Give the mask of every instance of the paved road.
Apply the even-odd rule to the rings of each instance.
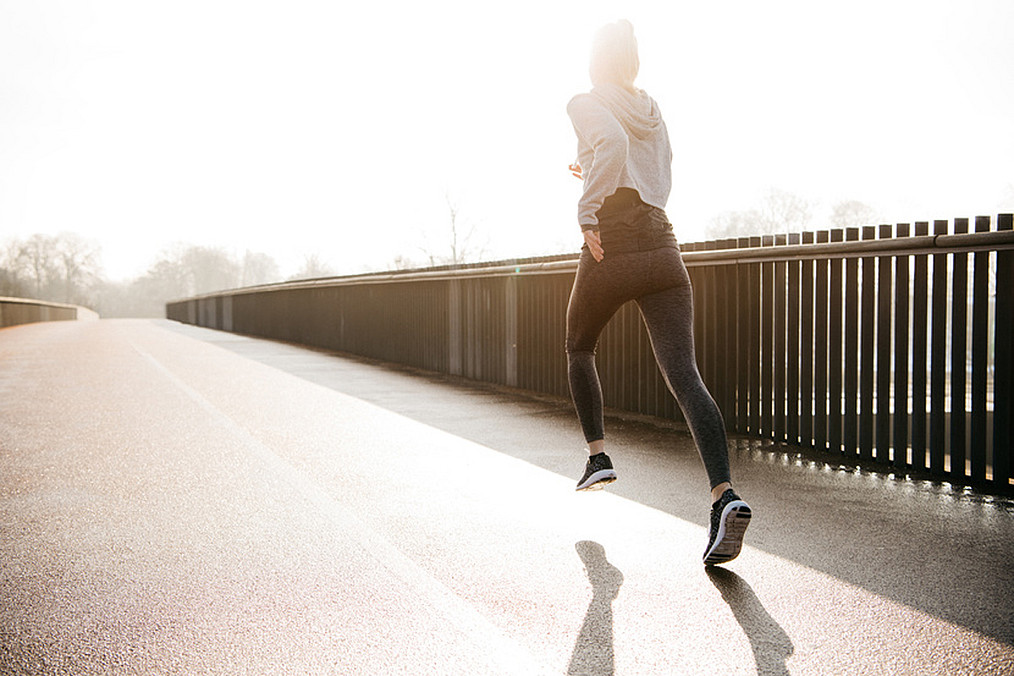
[[[719,571],[701,567],[707,512],[703,471],[686,434],[637,418],[609,419],[610,439],[620,479],[610,490],[588,495],[572,491],[583,461],[577,425],[567,404],[288,346],[158,321],[102,321],[29,325],[0,330],[0,674],[751,674],[1014,674],[1014,508],[1010,503],[941,485],[846,470],[805,460],[788,449],[737,441],[732,460],[737,486],[756,511],[743,555]]]

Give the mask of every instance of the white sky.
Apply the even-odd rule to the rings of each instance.
[[[1014,5],[1010,0],[772,0],[676,1],[514,0],[494,6],[478,2],[329,2],[322,0],[0,0],[0,240],[37,233],[77,232],[102,244],[107,275],[118,280],[143,273],[165,246],[182,242],[269,253],[289,275],[312,253],[343,274],[388,268],[398,254],[423,262],[422,248],[441,255],[449,242],[448,193],[459,208],[459,224],[474,225],[486,259],[574,251],[580,242],[575,213],[581,184],[566,171],[577,146],[564,108],[571,95],[588,88],[586,58],[594,28],[620,17],[631,19],[641,44],[640,84],[659,101],[675,145],[674,188],[668,210],[681,240],[694,241],[714,215],[757,206],[771,187],[814,201],[815,227],[824,227],[832,203],[849,198],[867,202],[891,222],[992,214],[1014,199]]]

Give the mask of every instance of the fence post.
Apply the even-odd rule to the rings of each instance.
[[[505,381],[508,386],[514,387],[518,386],[517,347],[518,332],[517,301],[517,276],[511,275],[506,278],[505,287],[505,302],[504,306],[505,318]]]
[[[758,437],[763,436],[765,431],[762,424],[763,419],[762,358],[762,343],[761,336],[763,304],[761,300],[763,295],[761,283],[762,272],[760,263],[750,263],[748,272],[750,289],[749,298],[749,314],[750,358],[749,363],[750,379],[749,383],[750,393],[750,433]],[[750,247],[759,247],[763,244],[761,237],[751,237],[750,242]]]
[[[800,376],[798,401],[799,405],[799,439],[802,446],[811,447],[814,443],[814,392],[813,383],[815,370],[814,365],[814,259],[807,258],[803,260],[801,267],[800,336]],[[803,232],[801,240],[803,244],[812,244],[815,240],[814,232]]]
[[[828,374],[830,349],[828,328],[830,295],[829,278],[830,261],[823,259],[815,261],[814,344],[814,420],[813,427],[814,447],[820,450],[828,450]],[[829,231],[819,231],[816,237],[817,243],[828,243],[830,236]]]
[[[463,370],[463,364],[461,326],[462,305],[461,300],[461,279],[450,279],[448,283],[448,358],[449,374],[462,376]]]
[[[954,253],[953,260],[951,326],[951,349],[950,376],[951,391],[950,402],[950,475],[962,478],[967,475],[966,458],[966,410],[965,406],[967,378],[966,374],[967,334],[967,293],[968,257],[966,253]],[[959,218],[954,221],[954,234],[968,233],[968,218]]]
[[[881,256],[877,258],[877,324],[876,421],[876,460],[889,463],[891,448],[891,426],[890,422],[891,398],[890,390],[891,386],[892,298],[892,279],[893,257]],[[890,239],[892,235],[892,225],[880,225],[879,230],[879,239]]]
[[[930,445],[930,470],[938,475],[944,474],[946,450],[946,417],[945,404],[947,373],[946,354],[947,338],[948,254],[934,254],[933,258],[931,356],[931,368]],[[937,219],[934,223],[934,235],[947,235],[949,222]]]
[[[925,469],[927,465],[926,451],[927,447],[927,376],[929,369],[927,358],[927,345],[929,321],[928,304],[928,254],[915,255],[913,292],[912,303],[913,328],[912,343],[912,431],[911,435],[912,457],[912,465],[918,469]],[[929,235],[929,223],[924,221],[915,223],[915,233],[916,237]]]
[[[972,334],[971,357],[972,362],[971,385],[971,407],[970,444],[971,478],[974,483],[985,483],[988,445],[987,398],[987,369],[989,294],[989,252],[976,252],[973,256],[972,321]],[[975,232],[986,232],[990,230],[990,218],[980,216],[975,219]]]
[[[790,260],[787,267],[788,279],[787,290],[788,294],[787,311],[787,346],[786,353],[788,358],[786,384],[787,414],[786,432],[788,441],[794,444],[800,443],[800,400],[801,396],[800,379],[800,350],[801,320],[800,315],[801,293],[800,264],[799,260]],[[788,238],[789,245],[799,245],[801,241],[801,234],[792,232]]]
[[[996,253],[996,298],[994,328],[994,407],[993,430],[993,480],[996,485],[1007,488],[1010,484],[1014,446],[1014,295],[1010,291],[1014,286],[1014,250],[1003,250]],[[1011,214],[1004,214],[998,217],[997,230],[1004,231],[1014,230],[1014,221]],[[1008,292],[1002,293],[1002,288]]]
[[[905,467],[908,463],[909,386],[909,308],[910,288],[909,279],[910,257],[906,255],[898,255],[894,261],[895,290],[894,297],[894,337],[893,362],[894,380],[893,413],[894,417],[893,434],[893,459],[896,467]],[[897,225],[896,237],[901,238],[909,238],[910,226],[906,223]]]
[[[829,449],[836,454],[842,452],[842,387],[844,362],[843,355],[843,275],[843,258],[835,258],[830,261],[829,329],[828,333],[830,346],[828,364],[829,373],[828,382],[828,398],[829,402],[828,425]],[[837,229],[830,232],[831,242],[841,242],[844,238],[844,230]]]
[[[788,263],[784,261],[777,261],[773,263],[774,269],[774,285],[772,289],[774,295],[773,348],[773,388],[772,392],[773,404],[773,437],[780,441],[786,440],[787,434],[786,399],[787,371],[787,360],[791,356],[786,341],[787,287],[789,286],[787,276]],[[775,236],[775,246],[785,246],[788,240],[785,234]]]
[[[861,322],[859,392],[859,417],[858,454],[865,459],[873,459],[876,424],[874,402],[876,371],[875,357],[876,353],[876,259],[872,257],[864,257],[861,261],[862,268],[861,287]],[[862,240],[873,240],[876,236],[877,230],[876,226],[867,226],[862,229]]]
[[[739,355],[738,344],[738,310],[739,306],[738,293],[738,267],[734,265],[725,265],[717,272],[722,282],[718,285],[722,332],[721,342],[724,357],[720,362],[721,376],[721,406],[727,430],[734,431],[737,427],[736,419],[737,415],[736,406],[739,366],[736,361]],[[727,239],[720,242],[720,249],[735,249],[736,239]]]
[[[854,455],[858,447],[857,431],[858,376],[860,368],[865,368],[865,362],[859,362],[858,355],[860,324],[859,303],[860,273],[859,260],[855,258],[850,258],[845,261],[846,272],[845,295],[845,359],[844,394],[843,439],[846,454]],[[860,233],[859,228],[847,228],[846,233],[846,241],[858,241]],[[863,299],[867,285],[865,259],[864,261],[862,279]],[[867,323],[863,320],[862,327]]]
[[[771,438],[775,434],[773,397],[774,387],[774,328],[775,314],[774,310],[775,296],[774,282],[776,262],[766,262],[761,264],[761,344],[761,414],[760,429],[763,436]],[[775,245],[774,236],[762,236],[762,246],[770,247]]]
[[[704,266],[696,269],[694,309],[695,317],[699,318],[700,333],[695,333],[695,350],[700,371],[703,379],[717,403],[721,400],[718,390],[722,387],[722,379],[718,372],[721,349],[718,343],[720,336],[717,322],[718,318],[717,287],[717,272],[714,266]],[[710,240],[703,243],[703,250],[715,250],[719,247],[716,240]]]
[[[738,263],[734,266],[737,283],[737,335],[738,367],[736,379],[737,384],[735,397],[736,401],[736,432],[745,433],[750,430],[750,399],[752,390],[750,389],[751,375],[750,365],[752,362],[750,349],[752,333],[751,314],[752,304],[750,280],[751,266]],[[750,238],[739,238],[736,247],[743,249],[750,247]]]

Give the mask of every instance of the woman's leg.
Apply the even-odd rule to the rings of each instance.
[[[696,362],[693,334],[693,290],[678,251],[669,252],[660,252],[655,258],[651,276],[659,289],[640,296],[637,300],[651,339],[657,362],[671,391],[681,407],[705,467],[710,483],[712,504],[709,522],[708,540],[703,557],[705,565],[716,565],[728,562],[740,555],[745,531],[752,516],[751,508],[731,488],[727,440],[721,413],[700,377]]]
[[[729,485],[730,480],[727,440],[723,418],[718,407],[701,379],[696,362],[693,334],[693,315],[692,288],[686,283],[640,297],[637,301],[650,336],[657,363],[670,390],[680,406],[705,466],[711,488],[720,495]]]
[[[568,351],[568,378],[571,395],[590,453],[601,452],[604,447],[604,429],[601,387],[596,368],[594,350]]]
[[[591,454],[602,452],[604,447],[603,405],[601,387],[595,360],[595,352],[599,336],[609,320],[626,299],[617,294],[617,285],[609,280],[616,261],[595,262],[588,252],[583,252],[567,309],[566,347],[568,358],[568,377],[571,394],[580,423]]]

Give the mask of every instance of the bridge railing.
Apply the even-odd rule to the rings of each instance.
[[[75,320],[81,318],[93,318],[98,316],[92,311],[79,306],[28,299],[4,297],[0,297],[0,328],[29,323],[48,321]]]
[[[962,483],[1009,489],[1012,483],[1014,312],[1014,232],[1010,213],[993,218],[960,219],[689,244],[682,247],[695,289],[697,357],[703,376],[724,413],[729,432],[777,440],[833,453],[843,462],[873,461]],[[505,263],[342,277],[234,290],[168,303],[166,316],[182,322],[324,348],[553,395],[568,395],[563,322],[577,258],[558,257]],[[601,337],[598,358],[606,406],[672,419],[681,416],[654,364],[650,343],[633,304],[619,310]]]

